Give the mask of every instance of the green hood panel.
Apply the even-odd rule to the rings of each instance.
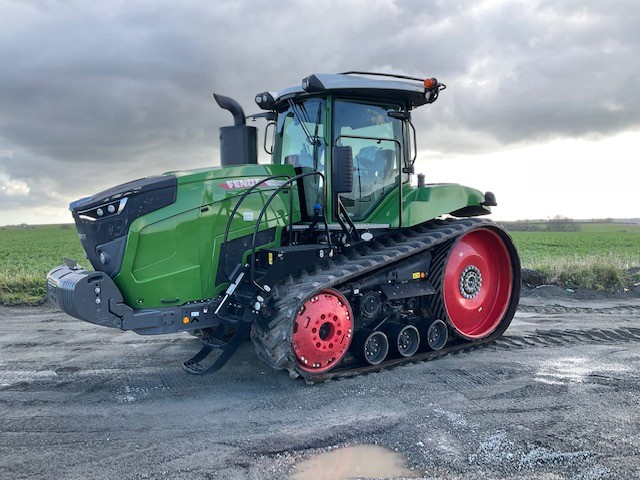
[[[293,167],[286,165],[246,165],[186,171],[170,172],[178,181],[176,203],[138,218],[131,224],[121,270],[114,280],[124,295],[126,303],[133,308],[150,308],[171,305],[179,305],[185,302],[217,296],[227,286],[216,281],[220,252],[228,219],[239,198],[247,189],[265,177],[282,174],[291,177],[295,175]],[[252,234],[259,214],[269,197],[280,183],[270,182],[263,187],[259,187],[246,198],[231,224],[228,240]],[[289,192],[285,190],[273,200],[260,226],[260,231],[274,229],[275,237],[269,245],[279,244],[282,227],[289,223]],[[299,221],[300,215],[297,188],[293,187],[293,222]],[[135,292],[135,298],[128,293]]]

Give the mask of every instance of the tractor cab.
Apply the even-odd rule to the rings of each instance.
[[[333,220],[338,220],[342,203],[349,219],[354,222],[375,223],[378,211],[387,197],[394,196],[400,210],[403,186],[408,185],[416,156],[415,131],[410,119],[410,109],[434,101],[445,86],[432,79],[425,80],[402,76],[348,72],[341,74],[316,74],[305,78],[300,86],[288,88],[277,93],[264,92],[256,95],[256,104],[269,112],[263,115],[272,121],[264,134],[272,133],[272,147],[266,151],[272,155],[272,163],[293,165],[298,173],[317,171],[323,174],[304,178],[303,214],[310,218],[319,204],[324,204]],[[337,169],[344,175],[352,176],[351,189],[347,192],[333,184],[327,186],[329,194],[325,202],[322,197],[324,179],[336,179]],[[339,161],[350,163],[347,167],[338,165]],[[343,190],[339,198],[337,190]]]

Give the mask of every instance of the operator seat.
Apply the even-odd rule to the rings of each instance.
[[[381,173],[379,176],[379,181],[385,186],[389,183],[389,179],[395,177],[396,173],[395,162],[395,151],[390,149],[382,149],[377,152],[378,161],[382,166]]]
[[[361,148],[356,157],[355,171],[360,174],[360,180],[363,191],[367,191],[368,194],[389,184],[389,179],[394,177],[396,172],[394,167],[395,159],[395,151],[391,149],[383,149],[377,146],[369,146]]]
[[[313,160],[311,156],[305,153],[301,153],[299,154],[293,154],[287,155],[284,159],[284,163],[291,165],[295,167],[309,167],[311,168],[313,164]]]

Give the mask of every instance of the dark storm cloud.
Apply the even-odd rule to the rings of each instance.
[[[459,114],[471,128],[491,132],[502,142],[516,142],[529,141],[551,136],[577,136],[591,134],[610,134],[638,125],[640,118],[640,96],[637,92],[640,85],[638,56],[640,43],[637,35],[631,35],[637,28],[638,13],[622,6],[619,10],[610,5],[605,9],[600,5],[598,10],[580,6],[570,10],[558,11],[551,5],[532,12],[502,10],[493,18],[488,19],[491,24],[508,26],[512,22],[507,35],[502,34],[495,37],[497,50],[495,57],[487,65],[495,65],[497,88],[476,102],[469,98],[474,92],[468,91],[456,99]]]
[[[230,116],[212,103],[212,90],[237,98],[249,114],[256,111],[252,98],[257,91],[276,90],[297,83],[309,73],[352,69],[394,71],[407,74],[435,76],[450,86],[437,103],[414,114],[423,147],[445,153],[485,151],[508,144],[528,144],[552,138],[615,134],[640,125],[640,45],[638,8],[630,2],[520,2],[331,1],[327,2],[216,1],[209,4],[197,2],[0,2],[0,189],[0,202],[23,205],[84,195],[125,180],[170,169],[196,167],[217,162],[217,127],[230,123]],[[40,188],[46,188],[50,199],[36,198]],[[31,189],[26,195],[16,182],[26,182]]]

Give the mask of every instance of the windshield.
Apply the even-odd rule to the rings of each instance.
[[[275,146],[273,156],[274,163],[294,165],[297,173],[306,173],[314,170],[325,173],[325,159],[326,143],[324,139],[326,118],[326,100],[321,98],[312,98],[299,102],[289,101],[287,108],[278,112]],[[312,217],[317,203],[324,205],[325,201],[321,195],[323,187],[322,178],[318,175],[310,175],[303,178],[303,209],[308,217]]]
[[[290,101],[287,109],[278,113],[277,132],[278,138],[277,147],[274,153],[274,162],[290,164],[296,167],[309,167],[315,170],[324,171],[326,145],[324,140],[326,103],[324,99],[315,98],[296,103]]]

